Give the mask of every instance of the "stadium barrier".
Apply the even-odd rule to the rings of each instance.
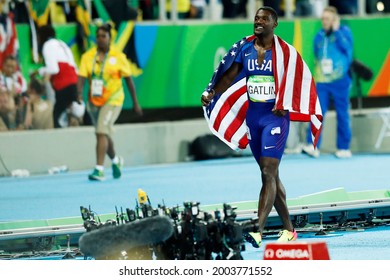
[[[2,161],[0,165],[0,175],[9,175],[8,171],[16,169],[28,169],[31,174],[46,173],[50,167],[65,165],[71,170],[85,170],[93,167],[95,163],[95,139],[93,127],[89,126],[71,128],[47,130],[5,132],[0,134],[0,154]],[[117,152],[125,158],[125,166],[138,166],[154,164],[183,162],[190,159],[189,154],[190,143],[200,136],[211,133],[204,119],[196,119],[194,120],[163,122],[157,122],[141,124],[119,124],[115,126],[114,140]],[[390,153],[390,137],[384,137],[380,147],[375,148],[383,123],[379,109],[366,109],[352,112],[352,137],[351,149],[353,153]],[[323,141],[321,149],[324,153],[331,153],[335,151],[336,131],[335,111],[329,111],[325,119],[323,134]],[[108,168],[110,163],[107,158],[106,163]]]

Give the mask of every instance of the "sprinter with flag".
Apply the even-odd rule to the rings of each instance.
[[[289,129],[290,120],[311,122],[313,141],[315,146],[321,131],[322,117],[320,105],[317,97],[314,80],[308,67],[299,54],[296,49],[274,34],[274,30],[278,24],[277,13],[271,7],[263,7],[257,10],[254,20],[254,35],[246,37],[234,44],[222,60],[201,98],[206,119],[212,132],[232,148],[244,149],[249,144],[253,155],[261,170],[262,185],[259,197],[258,210],[258,231],[248,233],[246,238],[255,248],[260,246],[263,232],[268,215],[274,205],[284,225],[278,241],[283,242],[296,240],[297,236],[292,224],[287,206],[285,189],[279,177],[279,165],[284,151]]]

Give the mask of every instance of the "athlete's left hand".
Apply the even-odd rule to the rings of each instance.
[[[272,109],[273,114],[277,116],[282,117],[286,115],[288,111],[288,110]]]

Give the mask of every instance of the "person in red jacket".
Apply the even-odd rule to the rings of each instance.
[[[11,55],[17,57],[19,49],[19,42],[17,36],[16,25],[15,27],[14,17],[13,13],[8,11],[8,6],[7,8],[8,3],[4,0],[0,0],[0,65],[3,65],[5,58]]]
[[[71,106],[74,101],[78,101],[77,86],[78,77],[76,64],[72,52],[66,43],[56,38],[56,34],[54,28],[50,25],[46,25],[39,28],[38,33],[38,39],[42,56],[44,60],[45,66],[38,69],[39,76],[50,76],[50,81],[55,93],[55,103],[53,112],[54,126],[56,128],[60,128],[59,118],[64,111]]]

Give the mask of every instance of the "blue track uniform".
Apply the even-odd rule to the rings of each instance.
[[[246,115],[246,122],[248,130],[248,134],[249,144],[253,155],[257,161],[262,157],[269,157],[281,159],[284,151],[289,129],[289,114],[283,117],[276,116],[271,112],[275,104],[275,91],[274,74],[272,68],[272,51],[267,49],[262,65],[258,65],[258,53],[254,46],[253,42],[243,47],[240,54],[236,58],[235,62],[242,64],[247,78],[247,90],[249,106]]]

